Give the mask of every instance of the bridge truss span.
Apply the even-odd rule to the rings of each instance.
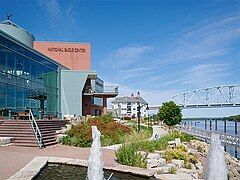
[[[176,94],[170,99],[172,100],[181,107],[184,108],[205,108],[226,107],[240,107],[240,84],[236,85],[224,85],[213,87],[201,89],[198,89],[193,91],[189,91],[177,94]]]

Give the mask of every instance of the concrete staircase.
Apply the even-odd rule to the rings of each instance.
[[[39,146],[32,128],[31,124],[29,120],[4,120],[2,124],[0,126],[0,137],[12,137],[14,138],[13,145],[19,146],[32,147],[39,147]],[[43,143],[45,147],[48,146],[52,145],[57,144],[56,137],[56,130],[61,130],[61,128],[67,124],[67,121],[61,120],[36,120],[37,123],[43,138]]]

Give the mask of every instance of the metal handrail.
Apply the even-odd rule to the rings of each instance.
[[[183,132],[188,133],[195,136],[202,138],[210,139],[211,138],[211,134],[219,134],[221,142],[237,146],[240,146],[240,137],[236,135],[229,134],[215,131],[209,130],[199,129],[195,127],[187,126],[179,126],[178,129]]]
[[[44,146],[42,136],[39,128],[37,123],[31,110],[29,110],[29,119],[31,123],[33,131],[38,142],[40,148],[43,148]]]
[[[86,86],[84,89],[84,93],[118,93],[118,86],[103,86],[102,90],[98,90],[94,87],[96,86]]]

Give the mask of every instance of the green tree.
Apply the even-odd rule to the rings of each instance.
[[[163,105],[159,110],[158,115],[161,121],[162,120],[166,125],[171,126],[172,126],[180,123],[182,119],[182,115],[180,107],[175,104],[175,102],[171,101],[163,103]]]

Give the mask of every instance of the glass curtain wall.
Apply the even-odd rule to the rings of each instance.
[[[40,110],[40,98],[44,99],[44,114],[49,115],[57,116],[57,80],[58,66],[39,55],[16,43],[10,40],[1,34],[0,35],[0,116],[7,116],[10,109],[14,113],[28,109],[31,109],[35,115],[38,115]]]

